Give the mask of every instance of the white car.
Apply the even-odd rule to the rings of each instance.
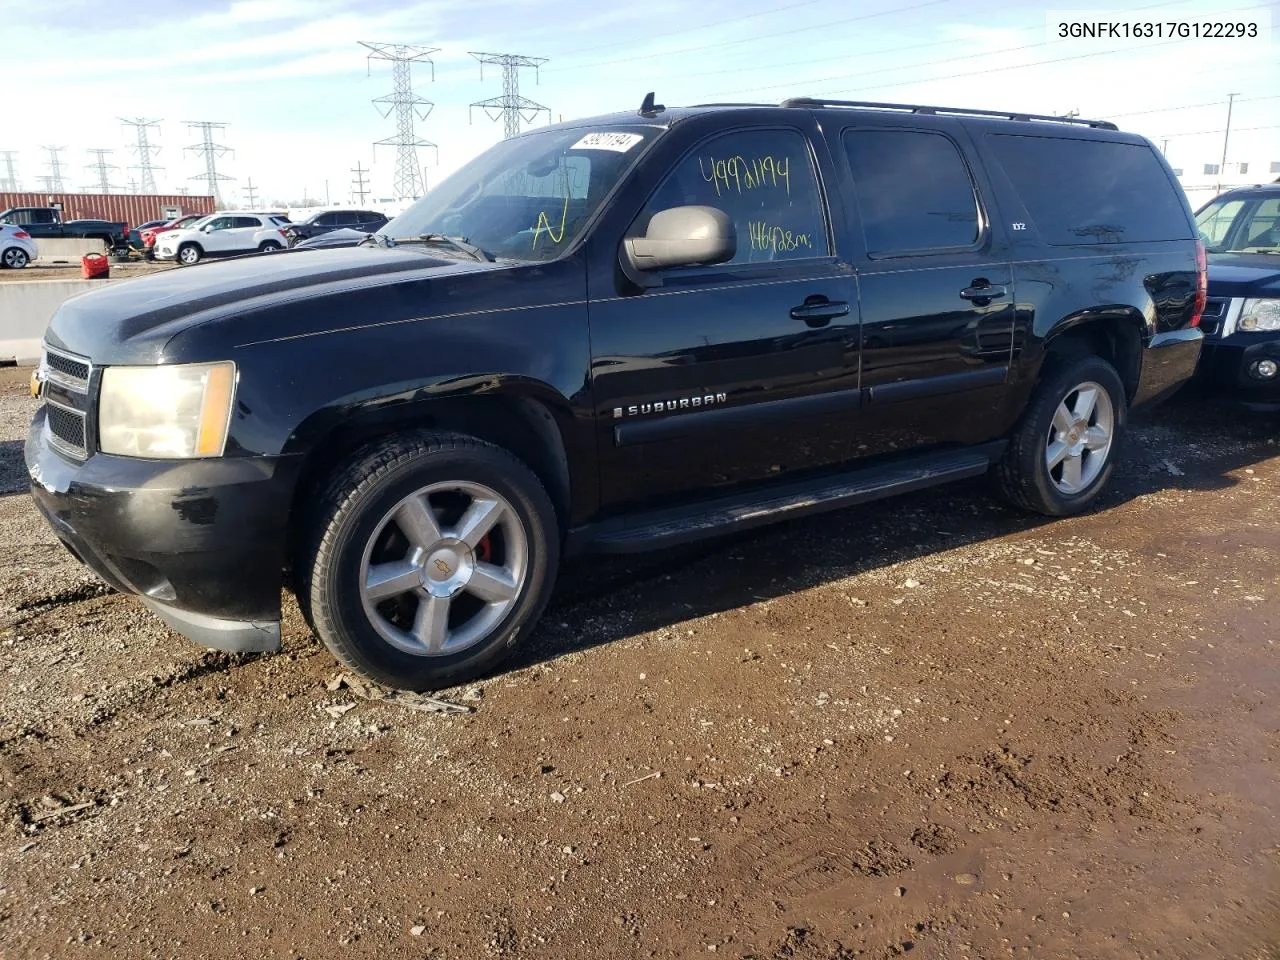
[[[288,221],[282,217],[266,214],[236,212],[215,214],[193,223],[189,227],[160,234],[155,244],[155,257],[161,260],[175,260],[184,265],[194,264],[207,256],[242,254],[255,251],[272,252],[283,249],[287,244],[283,230]]]
[[[0,267],[15,269],[26,267],[29,262],[38,258],[38,249],[30,234],[20,226],[10,225],[0,225]]]

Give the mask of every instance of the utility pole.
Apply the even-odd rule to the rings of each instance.
[[[0,190],[12,192],[17,192],[19,188],[18,181],[16,175],[14,158],[18,155],[16,151],[8,150],[4,150],[0,152],[0,157],[3,157],[6,170],[6,175],[4,179],[0,181]]]
[[[162,148],[149,143],[149,129],[154,128],[158,131],[159,121],[139,117],[132,119],[120,118],[124,125],[135,128],[136,142],[132,149],[136,155],[138,162],[136,166],[129,168],[139,172],[141,192],[145,194],[155,194],[157,190],[154,172],[165,168],[154,165],[152,158],[153,154],[158,155]]]
[[[394,187],[397,199],[417,199],[426,192],[417,157],[417,148],[422,147],[437,149],[436,145],[417,136],[414,127],[415,118],[425,120],[434,104],[430,101],[413,94],[411,83],[411,65],[416,62],[429,64],[434,81],[434,64],[429,55],[440,49],[423,46],[359,41],[369,52],[367,60],[378,59],[390,61],[393,66],[393,93],[372,101],[384,118],[396,113],[397,136],[375,142],[374,146],[382,145],[395,146],[397,151]]]
[[[198,129],[202,135],[202,141],[184,149],[203,155],[205,162],[205,173],[189,176],[189,180],[203,180],[207,182],[210,192],[219,207],[222,203],[219,181],[229,181],[235,178],[218,172],[216,168],[216,158],[234,152],[224,145],[214,141],[215,132],[226,128],[227,123],[202,121],[186,121],[188,129]]]
[[[257,203],[257,188],[253,185],[252,178],[248,177],[243,191],[249,209],[256,209]]]
[[[95,172],[97,177],[96,187],[99,193],[105,195],[112,192],[112,186],[109,171],[118,170],[118,167],[107,162],[107,157],[115,151],[110,149],[100,148],[91,148],[86,151],[96,159],[85,168]]]
[[[472,56],[481,64],[481,77],[483,81],[483,65],[488,64],[502,66],[503,95],[471,103],[469,108],[481,108],[492,120],[503,119],[505,139],[519,134],[521,121],[532,123],[540,112],[546,112],[550,119],[550,111],[547,107],[521,96],[519,90],[519,72],[521,68],[533,68],[537,82],[538,68],[549,59],[511,54],[471,52]]]
[[[1167,148],[1168,138],[1163,138],[1161,141],[1161,153],[1167,156]]]
[[[1229,95],[1228,108],[1224,136],[1222,156],[1219,168],[1219,192],[1221,189],[1221,180],[1225,173],[1229,139],[1232,117],[1234,99],[1240,94],[1231,92]]]
[[[362,206],[369,191],[366,187],[366,180],[365,175],[367,171],[363,168],[361,163],[358,160],[357,167],[350,170],[355,176],[352,181],[352,188],[351,195],[358,198],[357,203]]]
[[[49,192],[60,193],[64,192],[60,153],[67,148],[60,146],[43,146],[42,149],[46,150],[49,156],[48,166],[50,170],[49,175],[38,178],[46,183],[46,188]]]

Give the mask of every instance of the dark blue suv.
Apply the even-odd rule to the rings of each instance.
[[[1256,409],[1280,410],[1280,180],[1275,184],[1234,189],[1216,198],[1197,211],[1197,224],[1209,255],[1209,297],[1201,325],[1206,335],[1199,374]]]

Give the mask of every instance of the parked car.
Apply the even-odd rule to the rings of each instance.
[[[257,251],[267,253],[284,249],[286,242],[284,231],[286,222],[274,216],[238,213],[231,214],[214,214],[181,229],[168,231],[159,235],[155,245],[155,258],[161,260],[175,260],[184,265],[195,264],[207,256],[224,256]]]
[[[254,257],[140,278],[65,301],[47,330],[44,395],[25,446],[33,498],[61,540],[117,589],[134,594],[173,628],[208,647],[260,651],[278,648],[284,570],[312,627],[342,663],[388,685],[416,690],[455,683],[493,669],[532,633],[566,553],[649,550],[991,472],[1005,497],[1026,510],[1057,517],[1088,509],[1111,479],[1129,410],[1157,403],[1191,377],[1200,353],[1206,265],[1190,208],[1162,154],[1147,140],[1101,121],[800,99],[773,106],[656,107],[649,96],[640,111],[537,128],[490,147],[386,226],[378,243],[288,256]]]
[[[1202,325],[1206,338],[1199,372],[1204,379],[1254,409],[1280,410],[1280,183],[1230,190],[1197,210],[1197,225],[1208,250],[1209,270],[1208,301]]]
[[[350,228],[338,228],[308,239],[300,240],[293,244],[293,249],[323,249],[354,246],[370,238],[371,232]]]
[[[127,239],[130,246],[141,249],[143,247],[142,232],[157,227],[162,226],[170,221],[166,219],[149,221],[132,228],[127,231]]]
[[[9,225],[0,225],[0,267],[11,269],[20,269],[26,267],[33,260],[38,259],[38,250],[35,242],[28,231],[20,227]]]
[[[326,210],[314,214],[299,222],[290,223],[286,231],[291,247],[300,241],[313,238],[338,229],[349,229],[367,233],[376,232],[386,225],[388,218],[379,212],[360,210]]]
[[[172,230],[181,229],[207,217],[207,214],[189,214],[167,221],[160,225],[141,228],[139,232],[144,251],[149,255],[153,255],[155,242],[159,235]]]
[[[100,240],[111,250],[124,248],[127,244],[128,225],[124,223],[89,219],[62,221],[60,210],[50,207],[14,207],[0,212],[0,225],[18,226],[27,231],[33,238],[46,239],[79,238]]]

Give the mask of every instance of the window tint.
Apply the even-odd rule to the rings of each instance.
[[[944,135],[926,132],[890,130],[852,130],[844,132],[843,141],[854,179],[855,194],[869,254],[967,247],[978,239],[978,210],[973,183],[957,147]]]
[[[381,222],[385,220],[384,216],[378,213],[365,211],[359,214],[359,220],[361,224],[373,224]]]
[[[314,224],[318,226],[331,227],[337,225],[338,221],[338,215],[334,213],[326,213],[315,216]]]
[[[37,209],[27,212],[28,219],[24,220],[20,217],[18,222],[26,222],[32,224],[52,224],[56,222],[54,212],[50,210]]]
[[[991,135],[988,140],[996,158],[1013,184],[1042,239],[1052,245],[1113,243],[1186,239],[1193,236],[1180,195],[1151,147],[1140,144],[1089,140],[1006,135]]]
[[[357,225],[359,221],[356,213],[351,211],[344,211],[335,215],[335,224],[340,227],[351,227]]]
[[[1270,198],[1261,201],[1255,208],[1251,216],[1245,224],[1234,247],[1272,249],[1280,247],[1280,198]]]
[[[684,205],[705,205],[721,209],[731,217],[737,234],[737,252],[731,263],[765,262],[827,256],[829,249],[821,197],[807,141],[799,132],[786,130],[758,130],[717,135],[703,142],[696,151],[686,156],[664,179],[628,232],[629,236],[643,235],[652,216],[661,210]]]
[[[1202,239],[1208,248],[1212,249],[1221,247],[1236,217],[1244,206],[1244,202],[1239,199],[1223,202],[1216,202],[1203,209],[1197,217],[1197,226]]]
[[[257,217],[252,217],[238,216],[240,217],[229,218],[233,221],[232,226],[236,228],[259,228],[263,226],[262,220]]]

